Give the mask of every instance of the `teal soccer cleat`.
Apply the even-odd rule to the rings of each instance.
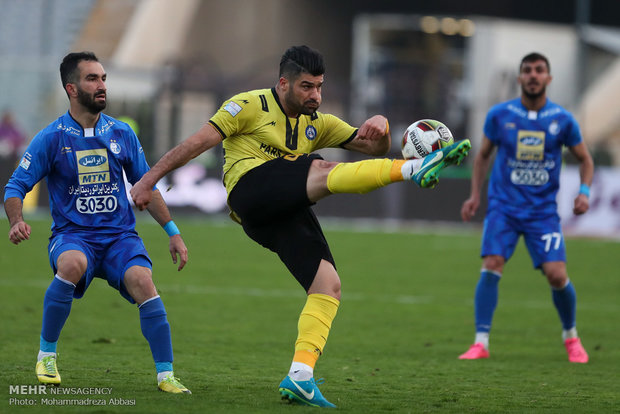
[[[447,147],[435,151],[423,158],[422,165],[418,171],[412,171],[411,178],[419,186],[423,188],[432,188],[437,184],[439,172],[444,168],[451,165],[458,165],[467,155],[472,146],[468,138],[457,142]]]
[[[290,402],[294,402],[315,407],[337,407],[325,399],[321,393],[313,377],[312,379],[305,381],[295,381],[288,376],[282,380],[279,386],[279,390],[283,400],[289,400]]]

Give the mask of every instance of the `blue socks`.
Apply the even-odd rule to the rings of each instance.
[[[167,320],[165,307],[160,297],[156,296],[139,305],[140,322],[142,333],[148,342],[156,365],[157,372],[163,372],[172,371],[173,356],[170,327]],[[62,279],[57,274],[46,291],[43,304],[43,317],[40,341],[40,351],[45,352],[56,352],[57,344],[61,331],[70,313],[75,285]]]
[[[70,312],[75,288],[74,284],[63,279],[56,275],[46,292],[43,304],[43,315],[40,345],[40,350],[44,352],[56,352],[56,346],[61,331],[67,319]]]
[[[475,318],[476,332],[489,332],[491,327],[493,315],[498,301],[498,285],[501,275],[487,270],[483,269],[478,283],[476,287],[475,296]]]
[[[141,329],[144,336],[148,341],[156,366],[157,372],[172,371],[172,366],[173,356],[170,327],[166,315],[166,311],[163,302],[158,295],[142,303],[139,307]]]
[[[576,293],[572,284],[569,280],[563,289],[558,289],[552,288],[552,296],[553,302],[558,312],[564,330],[568,330],[576,326]]]
[[[491,327],[493,315],[498,301],[498,283],[502,275],[483,269],[475,292],[475,321],[477,333],[489,333]],[[552,298],[563,326],[564,334],[574,329],[576,325],[576,294],[573,284],[569,280],[564,288],[558,289],[552,288]]]

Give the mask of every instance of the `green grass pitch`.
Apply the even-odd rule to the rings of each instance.
[[[316,377],[326,379],[321,392],[343,412],[355,413],[567,413],[620,413],[620,242],[573,238],[567,240],[569,274],[578,292],[578,329],[591,358],[589,364],[569,364],[561,339],[561,327],[544,277],[533,268],[522,242],[505,269],[491,339],[491,359],[478,361],[461,361],[457,358],[473,341],[473,293],[479,274],[479,231],[432,234],[433,227],[424,227],[424,232],[359,230],[325,226],[342,281],[343,299],[326,348],[315,370]],[[38,346],[43,296],[51,277],[46,251],[50,220],[32,220],[32,239],[16,247],[7,240],[8,221],[0,220],[3,238],[0,254],[0,356],[0,412],[47,413],[94,413],[117,412],[148,413],[292,413],[312,410],[283,403],[276,388],[290,366],[298,316],[306,295],[274,254],[248,240],[240,227],[231,222],[203,219],[176,220],[190,251],[190,262],[180,274],[170,260],[165,232],[144,215],[137,225],[154,262],[154,279],[167,308],[172,329],[176,374],[193,392],[192,396],[167,395],[156,390],[154,367],[147,344],[140,332],[138,312],[100,278],[95,280],[83,299],[74,301],[72,311],[59,342],[59,368],[65,389],[111,388],[111,395],[62,395],[16,394],[12,385],[36,385],[34,366]],[[107,406],[42,406],[43,399],[105,399]],[[36,407],[11,404],[11,400],[34,399]],[[125,402],[110,405],[110,398]]]

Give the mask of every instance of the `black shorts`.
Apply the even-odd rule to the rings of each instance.
[[[312,283],[322,259],[329,261],[335,267],[334,260],[319,223],[311,208],[312,202],[308,199],[306,189],[308,172],[312,161],[321,157],[315,154],[305,154],[297,157],[281,157],[267,162],[251,170],[242,177],[229,194],[228,201],[231,208],[241,220],[243,228],[247,235],[258,243],[276,253],[296,279],[307,291]]]

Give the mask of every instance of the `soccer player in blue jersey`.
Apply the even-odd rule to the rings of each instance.
[[[467,155],[470,147],[469,140],[463,140],[420,159],[413,160],[369,159],[351,163],[328,162],[312,152],[322,148],[338,147],[376,156],[385,155],[391,143],[387,118],[376,114],[356,128],[333,115],[319,112],[325,68],[322,54],[306,46],[292,46],[281,56],[279,77],[275,87],[240,93],[223,103],[218,112],[196,133],[168,152],[130,191],[139,209],[149,205],[152,185],[166,174],[219,143],[223,144],[225,157],[224,180],[233,217],[253,240],[276,253],[307,293],[306,303],[298,320],[298,334],[290,370],[278,387],[282,397],[312,406],[333,407],[322,395],[314,379],[314,367],[323,350],[340,303],[340,281],[330,249],[311,206],[319,200],[334,193],[365,193],[395,182],[411,180],[421,187],[433,187],[437,182],[439,172],[447,166],[457,164]]]
[[[461,210],[463,220],[468,221],[474,216],[480,204],[480,192],[496,147],[497,151],[488,187],[488,208],[485,217],[481,253],[483,260],[480,278],[475,291],[475,321],[476,333],[474,343],[459,359],[489,358],[489,335],[493,315],[498,299],[498,285],[506,262],[513,253],[519,237],[523,235],[534,266],[542,271],[551,287],[551,295],[563,327],[562,336],[570,362],[587,363],[588,356],[581,343],[576,331],[576,290],[567,275],[565,245],[556,204],[556,196],[559,186],[563,147],[567,147],[579,163],[581,186],[575,189],[574,214],[584,214],[589,208],[589,194],[594,170],[593,161],[583,140],[577,122],[569,112],[546,97],[546,88],[552,80],[548,58],[538,53],[530,53],[520,63],[518,79],[522,91],[520,97],[494,106],[489,110],[484,126],[484,135],[480,149],[474,160],[470,196],[464,203]]]
[[[135,218],[125,190],[123,171],[131,184],[137,182],[149,168],[137,137],[128,125],[102,113],[106,106],[106,73],[95,55],[89,52],[69,53],[60,64],[61,81],[70,101],[70,109],[35,136],[5,188],[4,204],[10,226],[9,240],[16,245],[30,238],[31,229],[22,216],[23,199],[36,183],[46,178],[53,221],[48,253],[54,276],[43,300],[43,317],[36,371],[39,383],[59,385],[61,380],[57,367],[57,343],[62,329],[69,315],[73,299],[82,297],[95,276],[104,279],[131,303],[137,303],[142,332],[149,344],[155,363],[159,390],[173,393],[191,393],[174,375],[171,335],[164,305],[152,281],[152,264],[144,245],[135,228]],[[187,263],[187,249],[158,190],[151,189],[153,200],[148,211],[169,235],[169,249],[175,264],[179,261],[178,271]]]

